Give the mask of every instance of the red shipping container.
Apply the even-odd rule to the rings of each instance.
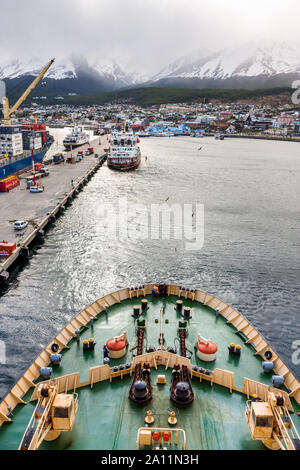
[[[6,192],[11,189],[19,185],[19,180],[17,176],[14,176],[10,177],[0,181],[0,191],[2,192]]]
[[[22,129],[25,130],[43,131],[46,131],[46,126],[45,124],[31,123],[23,123],[22,125]]]
[[[34,166],[35,171],[39,172],[41,170],[42,166],[42,164],[40,163],[35,163]]]
[[[0,250],[6,251],[10,253],[16,249],[16,243],[0,242]]]

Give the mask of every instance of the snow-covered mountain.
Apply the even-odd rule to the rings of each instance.
[[[146,82],[150,79],[150,76],[135,70],[128,72],[128,76],[130,80],[131,86],[138,86]]]
[[[267,88],[279,86],[290,86],[294,80],[300,78],[300,45],[292,42],[278,42],[258,43],[254,41],[250,44],[241,44],[215,52],[203,48],[195,51],[169,64],[151,78],[143,76],[138,70],[132,71],[127,67],[123,67],[114,60],[101,57],[95,60],[90,60],[84,57],[73,55],[68,57],[56,59],[43,80],[35,90],[35,94],[64,94],[72,92],[80,94],[90,94],[140,86],[178,87],[193,88]],[[8,90],[18,88],[22,91],[42,69],[46,62],[36,58],[30,59],[16,59],[6,63],[0,64],[0,79],[4,80]]]
[[[135,85],[137,82],[137,73],[126,73],[122,67],[113,60],[100,58],[96,60],[88,60],[80,56],[71,56],[69,57],[56,59],[48,71],[42,82],[44,88],[43,93],[51,92],[60,93],[68,92],[85,93],[94,93],[106,91],[113,91],[118,89]],[[45,61],[35,58],[29,59],[16,59],[4,64],[0,64],[0,79],[5,81],[8,89],[22,83],[28,82],[39,73],[46,64]],[[142,77],[140,81],[146,81]]]
[[[4,64],[0,65],[0,79],[7,79],[12,80],[26,75],[33,76],[37,76],[46,64],[46,63],[36,58],[30,59],[16,59]],[[47,74],[47,78],[58,80],[68,78],[76,78],[75,66],[69,58],[64,61],[63,60],[59,60],[54,63],[49,70]]]
[[[211,52],[207,50],[200,50],[181,58],[170,64],[153,77],[152,82],[158,86],[181,86],[197,88],[211,87],[215,88],[228,87],[262,86],[266,87],[279,86],[291,86],[292,80],[300,76],[300,45],[290,42],[274,42],[262,45],[255,43],[239,45],[216,52]]]

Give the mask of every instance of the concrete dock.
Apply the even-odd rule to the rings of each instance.
[[[264,140],[275,141],[294,142],[300,142],[300,137],[295,136],[287,137],[289,136],[268,135],[255,134],[243,133],[237,133],[235,134],[225,134],[224,137],[227,138],[242,138],[249,139]]]
[[[41,183],[44,187],[44,192],[38,193],[31,193],[26,187],[26,177],[30,175],[29,171],[20,176],[20,185],[6,193],[0,192],[0,241],[4,240],[10,243],[17,243],[17,248],[11,257],[6,259],[0,257],[0,272],[9,268],[16,260],[20,254],[21,250],[28,247],[28,246],[36,236],[41,234],[45,226],[50,222],[54,222],[57,213],[68,204],[101,165],[100,158],[95,158],[95,154],[84,156],[80,162],[76,163],[64,163],[47,165],[49,172],[49,176],[41,178]],[[73,150],[71,154],[76,155],[78,150],[85,150],[90,146],[94,148],[94,152],[100,156],[104,154],[104,148],[109,147],[106,136],[101,139],[101,145],[99,145],[99,136],[89,143]],[[18,231],[14,230],[13,225],[15,220],[24,220],[28,221],[28,225],[24,230]]]

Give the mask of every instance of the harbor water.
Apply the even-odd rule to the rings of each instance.
[[[14,270],[8,284],[1,290],[0,305],[0,339],[5,345],[5,363],[0,364],[0,393],[2,397],[59,330],[78,312],[87,305],[108,292],[149,282],[172,282],[192,288],[197,287],[212,293],[236,308],[264,335],[290,369],[300,378],[300,357],[296,348],[300,349],[299,311],[300,247],[299,237],[300,223],[299,204],[300,148],[298,143],[293,143],[237,139],[216,140],[209,138],[174,137],[174,138],[141,138],[142,164],[133,172],[122,173],[110,170],[105,166],[97,173],[47,235],[41,245],[36,245],[27,264]],[[153,236],[148,238],[120,237],[112,231],[100,208],[104,205],[117,209],[120,199],[129,205],[142,204],[150,210],[153,204],[193,204],[204,205],[204,245],[197,250],[187,250],[185,240]],[[140,222],[131,214],[128,219],[129,233],[139,232]],[[64,131],[55,130],[60,139]]]

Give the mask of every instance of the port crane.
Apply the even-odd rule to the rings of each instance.
[[[251,435],[253,440],[261,440],[266,447],[272,450],[300,450],[300,436],[292,420],[288,410],[285,404],[285,400],[282,394],[268,391],[267,401],[256,401],[250,400],[247,402],[245,414]]]
[[[55,440],[63,432],[70,432],[74,424],[78,407],[78,397],[77,393],[70,394],[62,393],[58,393],[57,384],[40,384],[37,390],[38,401],[34,411],[24,434],[18,450],[37,450],[44,440],[49,441]]]
[[[7,97],[3,97],[2,104],[3,104],[3,108],[4,124],[8,126],[9,125],[11,125],[11,115],[17,111],[17,110],[20,106],[25,100],[30,93],[37,85],[44,76],[55,60],[55,58],[53,58],[43,69],[39,74],[32,82],[26,90],[14,105],[10,108],[9,105],[9,101]]]

